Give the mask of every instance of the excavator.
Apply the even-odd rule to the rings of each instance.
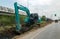
[[[17,33],[21,33],[25,31],[28,31],[32,26],[30,25],[36,24],[34,23],[39,24],[40,24],[40,20],[38,15],[39,14],[35,13],[30,14],[30,12],[28,8],[24,6],[19,4],[16,2],[14,4],[15,13],[16,21],[16,31]],[[24,20],[25,24],[23,26],[20,22],[20,21],[19,17],[20,19],[19,14],[19,10],[25,11],[27,15],[27,16]]]

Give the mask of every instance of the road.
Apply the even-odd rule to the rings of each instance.
[[[51,26],[47,28],[43,31],[38,34],[31,39],[60,39],[60,22],[58,23],[54,23],[51,25],[49,25]]]
[[[43,28],[41,28],[35,31],[28,33],[27,34],[22,36],[19,36],[15,39],[60,39],[60,22],[56,23],[54,23],[50,24]]]

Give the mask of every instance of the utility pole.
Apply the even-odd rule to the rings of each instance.
[[[29,9],[29,0],[27,0],[27,6]]]

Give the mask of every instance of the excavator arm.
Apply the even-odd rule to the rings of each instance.
[[[15,11],[16,21],[16,31],[20,32],[19,31],[21,30],[21,26],[19,16],[19,10],[25,11],[26,12],[28,17],[30,16],[30,12],[28,8],[18,4],[16,1],[14,4]]]

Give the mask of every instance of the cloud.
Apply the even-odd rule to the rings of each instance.
[[[27,0],[17,0],[18,3],[24,6],[27,6]]]
[[[60,13],[60,0],[17,0],[18,2],[19,3],[29,8],[30,12],[34,12],[35,13],[36,12],[40,15],[45,15],[49,17],[50,15],[55,13],[58,14]]]

